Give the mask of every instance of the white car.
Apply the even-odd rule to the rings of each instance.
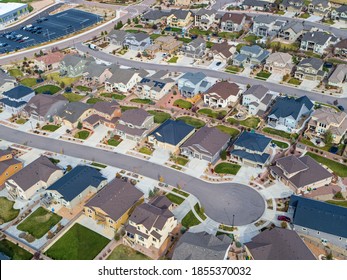
[[[23,40],[25,40],[29,39],[29,37],[24,37]]]

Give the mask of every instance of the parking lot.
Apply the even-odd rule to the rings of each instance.
[[[25,48],[47,42],[62,37],[80,30],[97,23],[99,21],[103,19],[100,16],[90,13],[75,9],[71,9],[62,12],[37,19],[27,23],[27,25],[10,32],[5,32],[0,35],[0,53],[5,53]]]

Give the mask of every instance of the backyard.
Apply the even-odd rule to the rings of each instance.
[[[59,84],[63,83],[66,86],[71,86],[71,84],[75,82],[75,81],[79,79],[79,77],[75,77],[59,76],[61,75],[57,72],[52,73],[47,75],[47,80],[52,80],[58,83]]]
[[[182,117],[177,118],[177,120],[180,120],[186,123],[187,124],[192,126],[198,129],[199,128],[203,127],[205,124],[205,122],[201,120],[191,117],[187,116],[186,116]]]
[[[35,211],[27,218],[17,226],[17,229],[24,232],[27,232],[33,236],[37,239],[39,239],[42,237],[53,227],[62,219],[62,217],[45,209],[41,207],[40,207]]]
[[[25,86],[30,87],[32,87],[36,85],[37,83],[37,79],[35,78],[25,78],[21,80],[20,83]]]
[[[118,100],[122,100],[126,97],[125,95],[112,93],[104,92],[106,93],[101,93],[100,96],[108,98],[110,98]]]
[[[240,133],[240,131],[234,128],[229,127],[222,125],[217,125],[216,128],[220,130],[220,131],[228,134],[234,138],[235,137]]]
[[[32,259],[33,255],[27,251],[15,244],[5,239],[4,239],[0,241],[0,252],[8,257],[12,260],[28,260]]]
[[[75,93],[64,93],[63,96],[70,102],[76,102],[82,100],[85,96],[80,95]]]
[[[90,98],[85,102],[88,104],[95,104],[99,102],[103,102],[104,100],[100,98],[94,97]]]
[[[23,76],[23,72],[21,70],[17,69],[13,68],[15,69],[9,69],[8,71],[9,75],[10,75],[17,78],[17,77],[21,77]]]
[[[340,177],[347,177],[347,165],[345,165],[327,158],[320,156],[310,152],[308,152],[305,154],[311,157],[320,163],[327,166],[329,168]]]
[[[291,134],[287,132],[280,130],[274,129],[269,127],[265,127],[262,131],[270,134],[279,136],[284,138],[289,139],[291,138]]]
[[[84,86],[80,85],[79,85],[75,87],[77,90],[84,92],[91,92],[92,89],[89,87]]]
[[[152,100],[150,99],[145,99],[137,98],[133,98],[135,99],[131,99],[130,101],[135,103],[144,104],[148,104],[152,102]]]
[[[171,115],[168,113],[162,111],[154,110],[149,110],[148,113],[152,115],[154,115],[154,122],[157,123],[162,123],[166,121],[168,119],[170,119]]]
[[[13,208],[14,202],[9,200],[5,197],[0,197],[0,224],[6,223],[16,218],[18,215],[20,211],[19,209],[15,209]]]
[[[220,119],[224,118],[226,116],[227,112],[226,110],[215,111],[207,108],[203,108],[198,111],[198,113],[203,114],[211,118]]]
[[[60,91],[61,89],[61,88],[55,85],[45,85],[41,86],[35,89],[36,94],[50,94],[52,95]]]
[[[250,117],[244,120],[238,120],[234,118],[228,118],[228,122],[233,125],[239,125],[254,129],[257,128],[260,122],[260,119],[256,117]]]
[[[272,144],[273,143],[277,146],[282,149],[285,149],[289,147],[288,143],[283,142],[275,140],[272,140]]]
[[[223,162],[221,163],[220,163],[214,168],[214,172],[220,174],[227,174],[236,175],[240,169],[241,167],[241,166],[237,164],[234,164]]]
[[[347,209],[347,201],[345,200],[338,201],[334,200],[330,200],[326,201],[327,203],[343,207],[346,207]]]
[[[137,109],[137,107],[131,106],[120,106],[121,110],[122,113],[128,110]]]
[[[125,245],[121,244],[122,245],[119,245],[115,248],[107,259],[108,260],[151,260],[150,258],[139,252]]]
[[[181,99],[177,99],[173,104],[173,105],[183,109],[191,109],[192,107],[192,103],[191,103],[188,101]]]
[[[53,259],[62,260],[90,260],[94,259],[101,250],[109,243],[108,239],[93,231],[77,223],[76,223],[51,247],[46,251],[46,255]]]

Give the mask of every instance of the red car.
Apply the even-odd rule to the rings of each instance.
[[[291,219],[290,218],[286,216],[281,215],[276,218],[280,221],[284,221],[290,223],[291,221]]]

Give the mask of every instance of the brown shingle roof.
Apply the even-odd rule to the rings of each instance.
[[[108,102],[104,101],[102,102],[98,102],[94,104],[93,108],[97,111],[108,115],[112,115],[113,114],[115,110],[120,110],[120,106],[119,106],[118,102],[114,101]]]
[[[225,100],[231,95],[236,96],[237,96],[238,93],[240,89],[237,84],[233,83],[228,83],[230,82],[222,81],[224,82],[219,82],[213,85],[207,92],[207,94],[216,94],[218,95]]]
[[[230,51],[231,46],[229,45],[227,41],[225,41],[219,44],[217,43],[212,46],[211,51],[213,52],[222,53],[225,58],[229,58],[233,55],[232,54]]]
[[[244,14],[238,13],[226,13],[222,16],[221,21],[223,22],[228,21],[232,21],[232,22],[237,24],[241,24],[243,19],[246,17]]]
[[[151,116],[148,112],[143,109],[134,109],[132,110],[128,110],[123,113],[120,119],[121,120],[126,123],[129,123],[138,126],[142,126],[143,122],[145,121],[147,117]]]
[[[335,45],[335,48],[339,48],[342,49],[347,48],[347,39],[344,39],[342,40]]]

